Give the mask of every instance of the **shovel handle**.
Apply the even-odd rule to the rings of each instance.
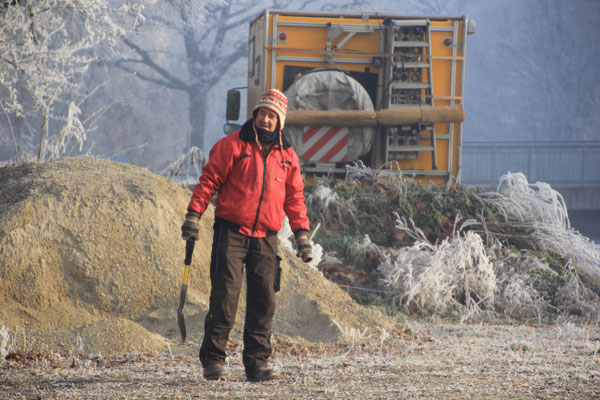
[[[187,288],[189,277],[190,265],[186,265],[185,264],[184,271],[182,282],[182,290]]]
[[[192,257],[193,252],[195,243],[195,238],[189,238],[186,242],[186,251],[184,265],[185,263],[184,269],[184,273],[182,281],[181,289],[180,310],[182,310],[185,299],[187,288]]]
[[[186,248],[185,259],[184,264],[187,266],[191,265],[192,257],[193,252],[195,244],[195,239],[191,236],[186,242]]]

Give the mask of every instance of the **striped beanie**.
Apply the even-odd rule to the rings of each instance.
[[[282,130],[284,126],[287,109],[288,101],[286,96],[280,91],[276,89],[271,89],[260,96],[258,101],[252,112],[254,118],[256,118],[257,110],[262,107],[267,108],[273,111],[278,115],[280,130]]]

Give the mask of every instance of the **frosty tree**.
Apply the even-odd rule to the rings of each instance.
[[[191,145],[203,149],[205,142],[206,111],[212,100],[207,94],[223,77],[235,62],[247,56],[248,45],[247,38],[249,21],[267,7],[277,8],[325,10],[329,11],[357,9],[366,6],[367,2],[359,0],[347,0],[333,6],[322,1],[312,0],[297,1],[291,0],[259,1],[239,0],[210,0],[204,1],[182,0],[169,0],[148,11],[149,16],[145,23],[140,25],[137,35],[125,37],[124,41],[134,52],[131,56],[118,61],[117,65],[123,70],[134,73],[140,78],[166,88],[183,92],[188,98],[188,112],[191,129]],[[170,48],[157,48],[156,44],[148,40],[148,34],[157,30],[166,28],[179,36],[183,44],[183,53],[178,53]],[[176,73],[172,65],[183,62],[187,67],[185,74]],[[164,57],[165,52],[169,52],[169,57]]]
[[[118,35],[124,33],[124,27],[117,24],[113,18],[129,14],[136,20],[141,19],[144,5],[149,0],[132,0],[117,6],[106,0],[7,0],[0,3],[0,108],[10,135],[0,146],[14,148],[14,161],[32,160],[45,161],[69,154],[75,149],[82,150],[86,136],[103,110],[83,116],[79,108],[93,93],[96,88],[86,88],[85,73],[90,65],[112,49]]]

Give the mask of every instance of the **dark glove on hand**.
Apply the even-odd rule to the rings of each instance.
[[[185,217],[185,221],[181,227],[182,233],[182,239],[187,240],[192,237],[196,240],[200,239],[199,238],[199,223],[201,216],[200,214],[194,211],[188,211]]]
[[[308,263],[313,260],[312,248],[310,242],[309,236],[309,232],[305,230],[300,230],[295,233],[295,238],[297,245],[297,256],[301,258],[303,262]]]

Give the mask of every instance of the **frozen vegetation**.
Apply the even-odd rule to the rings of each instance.
[[[325,256],[319,267],[325,274],[345,287],[358,301],[380,303],[394,312],[443,315],[470,321],[505,317],[548,322],[564,318],[582,318],[589,321],[598,321],[600,307],[600,247],[570,227],[567,210],[560,194],[544,183],[529,184],[524,174],[505,174],[494,192],[481,192],[474,188],[457,185],[421,185],[406,177],[383,170],[375,171],[359,166],[348,168],[348,177],[344,183],[322,178],[308,188],[311,194],[308,200],[312,224],[322,223],[314,239],[324,247]]]

